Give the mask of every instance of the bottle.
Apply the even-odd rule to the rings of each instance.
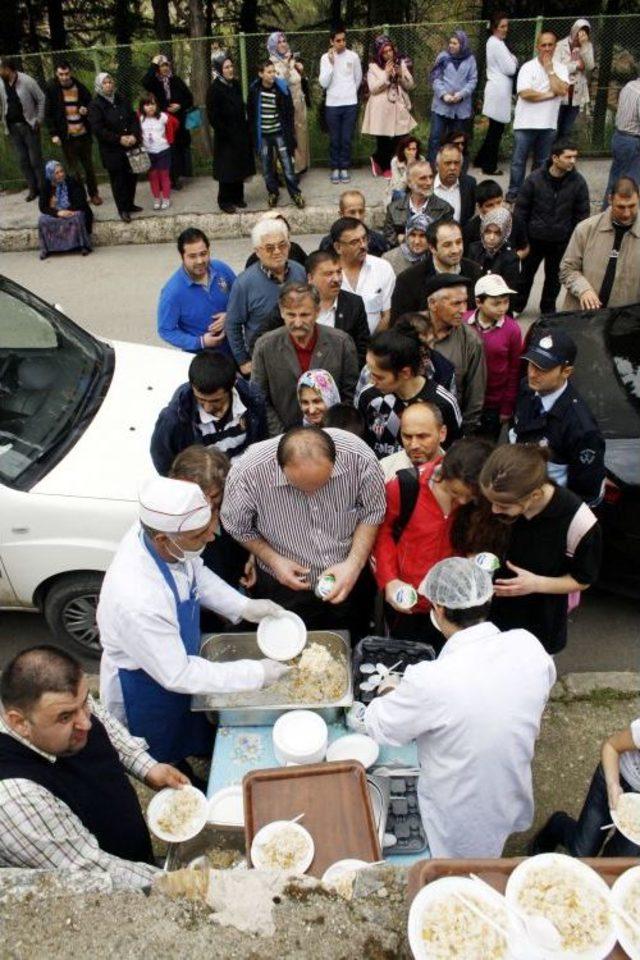
[[[323,600],[332,593],[335,587],[336,579],[333,574],[323,574],[317,581],[314,592],[317,597]]]

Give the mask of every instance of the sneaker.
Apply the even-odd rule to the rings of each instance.
[[[305,201],[303,195],[300,193],[293,195],[292,199],[295,205],[300,209],[305,208]]]
[[[372,155],[370,158],[371,172],[374,177],[378,177],[382,175],[382,170],[379,164],[375,160]]]
[[[161,201],[161,209],[163,210],[167,209],[171,206],[171,202],[170,199],[166,198]]]
[[[155,199],[153,203],[153,209],[157,211],[161,209],[162,205],[162,201],[159,199]]]
[[[340,172],[337,168],[331,171],[330,180],[332,184],[340,184]]]
[[[277,193],[268,193],[268,207],[271,209],[276,207],[278,203],[279,198]]]
[[[347,169],[341,169],[340,172],[340,183],[348,183],[352,180],[349,172]]]
[[[530,841],[527,847],[527,852],[529,856],[537,855],[543,853],[554,852],[559,844],[559,835],[561,835],[561,827],[569,818],[567,814],[563,811],[557,811],[552,814],[544,825],[534,836]]]

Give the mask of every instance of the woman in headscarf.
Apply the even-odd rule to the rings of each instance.
[[[468,258],[480,266],[483,274],[500,274],[509,287],[519,293],[521,282],[520,261],[509,242],[512,226],[512,216],[508,208],[502,206],[493,209],[481,216],[480,229],[480,240],[469,245]]]
[[[568,137],[580,111],[586,111],[590,102],[589,87],[589,77],[595,65],[593,46],[591,40],[591,25],[587,19],[579,19],[574,22],[569,35],[558,42],[553,59],[568,68],[570,84],[568,91],[562,101],[558,117],[557,133],[560,138]]]
[[[482,112],[489,120],[487,131],[484,141],[476,156],[475,165],[482,168],[483,174],[491,176],[501,173],[498,169],[498,157],[501,138],[505,127],[511,121],[513,92],[513,82],[518,66],[518,59],[509,49],[506,42],[509,26],[509,19],[503,12],[497,11],[492,14],[489,27],[490,35],[486,44],[486,71],[487,81],[485,86]]]
[[[320,426],[325,413],[330,408],[336,404],[340,403],[340,395],[334,379],[330,372],[322,369],[311,369],[301,375],[298,380],[297,389],[298,400],[302,414],[302,426]]]
[[[471,132],[472,112],[472,98],[477,85],[478,76],[476,60],[470,48],[467,34],[461,30],[457,30],[449,38],[447,48],[438,54],[430,78],[434,94],[431,108],[430,131],[428,150],[428,158],[433,166],[443,134],[455,128]]]
[[[206,105],[207,117],[213,129],[213,178],[218,181],[218,206],[224,213],[233,214],[238,208],[245,209],[244,192],[244,181],[256,173],[250,131],[240,84],[236,78],[233,61],[224,50],[212,57],[213,80],[207,93]]]
[[[153,59],[147,72],[142,79],[142,86],[155,96],[161,112],[167,113],[179,122],[171,148],[171,188],[181,190],[180,176],[192,176],[191,135],[185,124],[186,114],[194,107],[194,98],[187,84],[173,72],[172,64],[164,54],[158,54]]]
[[[142,142],[139,119],[128,100],[115,89],[115,83],[110,73],[102,72],[96,76],[94,88],[95,96],[89,105],[89,121],[92,132],[97,139],[102,162],[109,175],[114,200],[121,219],[128,223],[131,219],[131,213],[141,211],[143,208],[134,204],[137,178],[130,168],[127,152]]]
[[[420,213],[409,217],[407,221],[405,235],[400,245],[383,254],[383,258],[392,264],[396,277],[409,267],[426,259],[427,251],[427,230],[431,219]]]
[[[362,127],[362,134],[377,136],[376,152],[370,157],[372,175],[391,179],[391,161],[399,139],[415,128],[417,124],[411,113],[411,101],[406,91],[413,89],[415,85],[407,58],[399,56],[395,46],[388,36],[377,36],[374,42],[372,59],[369,64],[367,79],[368,97]]]
[[[88,203],[83,184],[71,176],[67,176],[62,164],[54,160],[49,160],[45,166],[45,188],[41,192],[39,198],[40,214],[38,224],[38,229],[40,248],[40,259],[45,259],[51,253],[80,249],[84,256],[92,251],[91,234],[93,215]]]
[[[267,47],[269,58],[276,68],[276,75],[287,83],[291,94],[294,111],[294,127],[297,146],[294,155],[294,168],[298,175],[304,173],[310,165],[310,158],[307,107],[307,101],[304,88],[304,66],[299,56],[292,54],[284,32],[272,32],[267,40]]]

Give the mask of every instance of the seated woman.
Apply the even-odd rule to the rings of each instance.
[[[45,166],[45,189],[41,192],[39,200],[40,214],[38,224],[38,229],[40,248],[40,259],[45,260],[50,253],[65,252],[79,248],[84,256],[92,252],[91,236],[93,217],[83,185],[73,177],[67,175],[61,163],[51,159]]]
[[[384,253],[382,258],[391,263],[396,277],[409,267],[426,259],[427,253],[427,231],[430,220],[423,214],[419,213],[409,217],[407,221],[404,239],[399,245]]]
[[[480,218],[480,240],[470,244],[467,256],[481,267],[483,275],[490,273],[500,274],[510,288],[519,291],[521,286],[520,261],[508,240],[512,229],[512,215],[506,207],[501,206],[490,210]]]
[[[407,134],[398,141],[395,153],[391,160],[391,178],[389,182],[389,193],[387,203],[391,200],[403,197],[407,188],[406,175],[408,165],[418,160],[424,160],[421,150],[421,144],[417,137]]]
[[[298,401],[302,414],[302,426],[321,426],[324,416],[328,409],[340,402],[340,395],[334,379],[330,372],[320,369],[311,369],[301,375],[298,381],[297,388]]]

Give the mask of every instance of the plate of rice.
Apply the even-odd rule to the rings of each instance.
[[[632,792],[628,792],[622,794],[619,798],[615,810],[610,811],[612,820],[619,832],[634,844],[640,845],[640,794]]]
[[[640,927],[640,865],[626,870],[616,881],[611,890],[611,900],[614,906],[623,909]],[[614,922],[616,926],[619,942],[631,960],[640,960],[640,935],[636,934],[619,915],[614,914]]]
[[[508,960],[511,956],[508,940],[488,923],[473,912],[453,894],[459,894],[505,930],[509,931],[509,918],[507,912],[491,894],[474,881],[465,877],[452,876],[438,879],[422,888],[413,901],[409,912],[408,925],[408,936],[411,949],[415,960],[477,960]]]
[[[322,883],[344,899],[348,901],[352,899],[357,872],[362,869],[368,866],[367,862],[362,860],[352,858],[340,860],[335,862],[326,869],[321,879]]]
[[[610,892],[606,883],[595,871],[579,860],[562,854],[548,853],[532,857],[520,863],[509,877],[505,893],[507,900],[526,914],[544,916],[556,926],[562,938],[562,948],[555,952],[540,950],[541,960],[561,957],[565,960],[605,960],[616,944],[616,931],[609,903]]]
[[[255,834],[251,847],[251,862],[255,868],[273,870],[294,874],[303,874],[311,866],[315,853],[314,841],[308,831],[298,823],[280,820],[268,823]]]
[[[199,790],[191,786],[187,786],[180,788],[166,788],[158,792],[150,801],[147,811],[147,819],[150,830],[160,839],[170,843],[176,843],[191,839],[201,832],[207,822],[208,812],[208,802],[206,796]]]

